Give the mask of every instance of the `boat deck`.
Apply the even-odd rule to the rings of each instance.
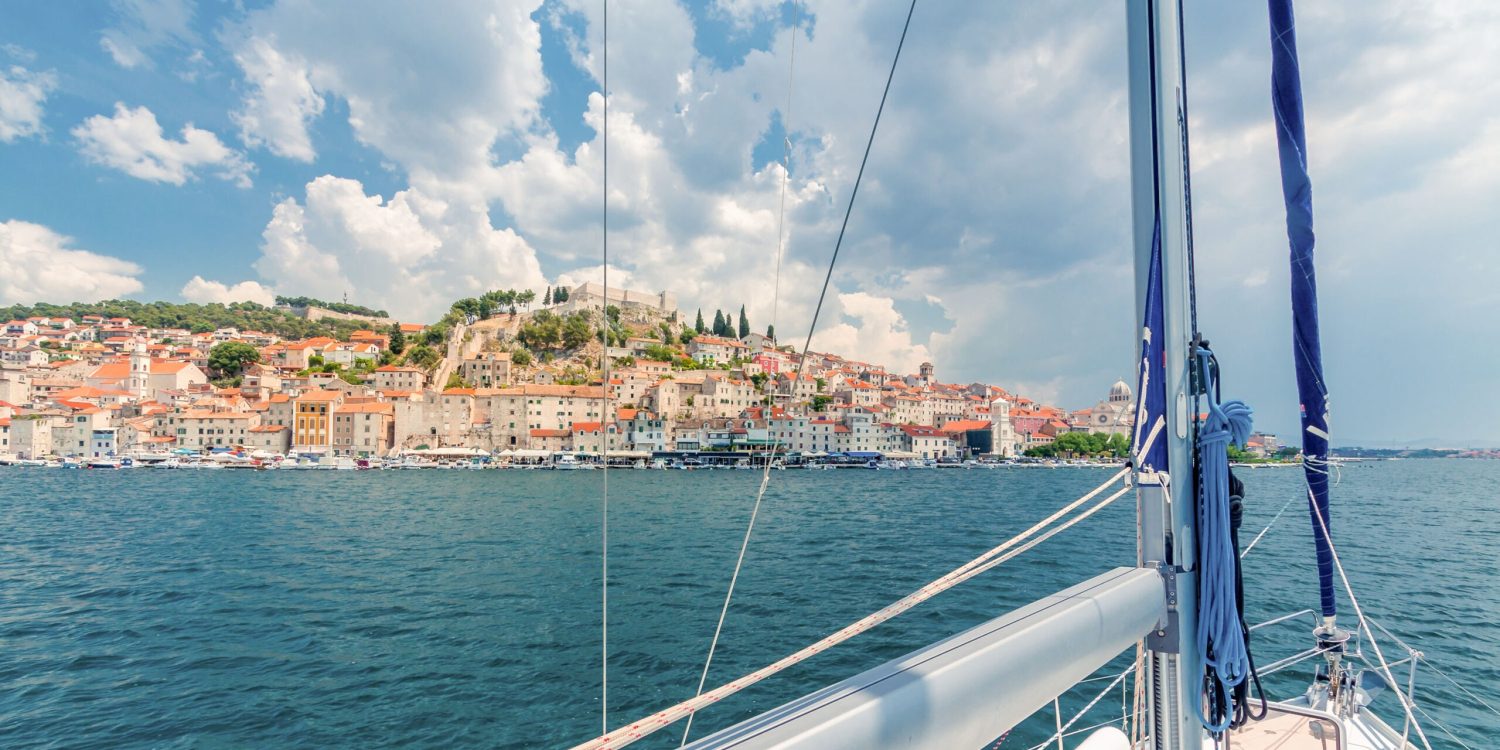
[[[1299,706],[1271,703],[1266,719],[1249,724],[1228,734],[1227,748],[1235,750],[1403,750],[1412,746],[1401,742],[1399,735],[1372,714],[1365,712],[1351,719],[1342,720]],[[1212,747],[1211,740],[1204,748]]]

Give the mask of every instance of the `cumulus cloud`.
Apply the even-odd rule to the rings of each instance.
[[[231,285],[216,281],[207,280],[196,274],[179,292],[186,301],[196,303],[216,303],[227,304],[235,302],[252,302],[267,306],[273,305],[275,301],[275,291],[255,281],[248,280]]]
[[[899,366],[925,347],[947,378],[1027,383],[1070,404],[1086,404],[1131,369],[1132,277],[1124,19],[1117,6],[1067,0],[1048,4],[978,4],[966,14],[917,13],[834,278],[830,330],[853,354]],[[582,279],[599,265],[603,98],[569,83],[576,71],[559,71],[566,105],[544,110],[539,36],[554,34],[597,90],[602,62],[598,3],[558,0],[532,20],[536,0],[491,6],[459,0],[439,15],[401,6],[345,9],[279,2],[251,12],[231,36],[249,85],[239,116],[244,139],[291,158],[314,158],[309,128],[336,99],[357,137],[411,186],[383,201],[359,188],[326,205],[311,182],[305,199],[283,201],[265,230],[263,277],[392,297],[368,302],[430,313],[492,279]],[[756,328],[775,318],[784,339],[806,331],[905,10],[889,4],[808,1],[797,30],[766,0],[719,0],[710,6],[643,0],[611,19],[609,124],[611,277],[645,290],[671,289],[685,309],[747,306]],[[1496,189],[1491,157],[1500,151],[1495,4],[1443,0],[1427,14],[1404,13],[1396,0],[1324,4],[1299,16],[1324,264],[1325,311],[1352,310],[1399,293],[1422,297],[1420,318],[1493,313],[1496,295],[1483,289],[1492,260]],[[1264,12],[1249,4],[1189,13],[1196,232],[1204,327],[1237,333],[1224,355],[1256,363],[1256,401],[1289,403],[1290,380],[1274,363],[1286,360],[1285,283],[1284,240],[1265,82],[1269,69]],[[356,259],[381,253],[385,236],[413,223],[439,246],[393,271],[409,289],[366,276]],[[782,135],[793,147],[778,304],[775,255]],[[1448,261],[1415,290],[1394,260],[1420,244]],[[338,223],[345,212],[396,212],[364,236]],[[798,39],[793,111],[783,112],[792,34]],[[770,42],[746,46],[744,30],[768,25]],[[714,48],[727,17],[732,58]],[[508,253],[507,274],[492,271],[490,252]],[[1372,391],[1346,400],[1387,409]],[[946,316],[951,327],[930,332],[926,317]],[[1344,345],[1357,358],[1381,347]]]
[[[138,277],[142,272],[141,267],[131,262],[71,247],[73,239],[57,233],[45,226],[18,220],[10,220],[0,225],[0,267],[6,270],[0,277],[0,304],[29,304],[41,301],[55,302],[90,301],[117,297],[140,291],[143,287]]]
[[[487,166],[497,137],[525,132],[534,121],[547,84],[541,68],[539,29],[530,18],[540,0],[454,0],[441,13],[421,4],[390,0],[345,7],[303,3],[279,3],[254,11],[237,30],[236,58],[252,87],[238,116],[248,142],[265,143],[278,153],[307,161],[312,156],[307,125],[322,113],[321,95],[339,97],[348,106],[348,123],[357,138],[406,170],[419,185],[427,174],[450,177]]]
[[[313,87],[306,63],[299,58],[285,56],[264,38],[252,38],[243,45],[234,57],[253,89],[233,118],[240,128],[241,138],[246,145],[253,147],[264,146],[277,155],[303,162],[312,162],[316,155],[308,130],[308,123],[320,115],[325,105],[324,97]]]
[[[194,11],[193,5],[187,0],[112,0],[111,6],[116,22],[100,35],[100,45],[119,66],[129,69],[151,66],[150,50],[167,44],[193,41],[196,37],[190,26]]]
[[[396,315],[409,318],[430,318],[454,299],[498,288],[541,288],[545,283],[533,251],[513,230],[494,230],[483,207],[439,201],[415,189],[398,192],[388,201],[377,195],[366,195],[360,182],[326,175],[307,183],[304,203],[290,197],[277,205],[262,237],[261,256],[254,265],[259,274],[284,293],[337,299],[346,292],[352,299],[390,309]]]
[[[0,142],[7,143],[42,133],[43,105],[48,95],[56,86],[56,75],[51,72],[34,72],[15,64],[7,69],[0,69]]]
[[[183,127],[180,140],[167,139],[154,114],[144,106],[133,109],[116,102],[114,117],[94,115],[72,130],[79,142],[81,152],[93,162],[116,169],[143,180],[180,185],[196,177],[197,169],[207,169],[241,187],[250,187],[253,166],[238,152],[225,146],[214,133],[194,127],[191,122]]]
[[[914,343],[905,319],[896,311],[893,300],[861,292],[839,294],[837,298],[843,319],[815,333],[813,344],[814,350],[835,352],[861,360],[884,365],[900,373],[916,372],[920,363],[933,361],[932,353],[925,344]]]

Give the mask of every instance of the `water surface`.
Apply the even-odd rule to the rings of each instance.
[[[563,747],[591,738],[600,729],[600,472],[111,472],[0,468],[0,746],[14,748],[415,747]],[[773,478],[709,682],[721,683],[787,654],[906,593],[1026,527],[1109,476],[1093,469],[778,473]],[[1500,522],[1495,516],[1500,463],[1438,460],[1370,463],[1347,469],[1335,493],[1334,532],[1362,606],[1472,689],[1500,683]],[[611,471],[610,718],[615,725],[688,697],[694,689],[759,476],[752,472],[645,472]],[[1127,499],[1023,556],[841,647],[776,676],[699,715],[694,735],[707,733],[1133,559],[1134,505]],[[1295,503],[1246,562],[1252,621],[1317,605],[1308,516]],[[1424,708],[1474,747],[1489,746],[1500,721],[1434,675],[1418,670]],[[1248,539],[1299,489],[1295,469],[1249,470]],[[1276,631],[1254,645],[1262,664],[1309,645],[1301,625]],[[1016,732],[1004,747],[1026,747],[1047,737],[1053,720],[1046,711]],[[1288,672],[1269,681],[1283,695],[1302,690],[1306,673]],[[1399,708],[1387,695],[1376,707],[1399,724]],[[636,747],[676,747],[677,731]],[[1099,722],[1121,714],[1113,697],[1097,715]],[[1429,725],[1435,747],[1458,747]],[[1082,705],[1082,688],[1064,706]]]

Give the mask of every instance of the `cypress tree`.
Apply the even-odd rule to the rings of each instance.
[[[721,311],[716,309],[715,317],[712,330],[713,335],[718,336],[724,336],[725,321]]]
[[[738,331],[738,338],[742,339],[748,336],[751,332],[744,305],[742,305],[739,312]]]
[[[553,297],[552,288],[548,286],[545,293],[543,302],[545,306],[551,306],[553,303]]]
[[[697,316],[694,328],[697,333],[701,334],[705,332],[706,327],[701,308],[699,308],[697,312]]]
[[[774,325],[768,325],[766,333],[767,338],[775,342],[775,334]]]

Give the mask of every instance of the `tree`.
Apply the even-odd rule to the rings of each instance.
[[[748,336],[751,331],[744,305],[742,305],[739,312],[738,329],[738,338],[742,339]]]
[[[513,365],[524,367],[530,365],[532,361],[532,355],[526,348],[518,348],[511,352],[511,361]]]
[[[407,364],[426,370],[435,366],[442,358],[440,354],[430,346],[423,344],[412,347],[406,354],[406,360]]]
[[[822,412],[833,400],[830,396],[819,394],[813,397],[811,404],[813,412]]]
[[[642,356],[650,360],[665,362],[669,362],[675,359],[677,354],[674,350],[665,346],[652,344],[646,347],[642,350]]]
[[[696,323],[695,321],[694,330],[698,333],[705,333],[706,327],[701,308],[699,308],[697,312]]]
[[[681,344],[686,345],[692,342],[696,338],[697,334],[691,329],[684,329],[679,336],[679,340]]]
[[[260,361],[260,352],[255,347],[243,342],[231,341],[217,344],[210,350],[208,362],[209,368],[224,378],[232,378],[241,375],[246,366]]]
[[[775,334],[774,325],[768,325],[766,333],[766,337],[774,343],[775,339]]]
[[[406,339],[401,327],[400,323],[394,323],[390,326],[389,333],[389,343],[388,350],[393,354],[399,355],[406,349]]]
[[[516,298],[516,302],[529,309],[530,305],[535,301],[536,297],[535,292],[529,289],[519,293]]]
[[[587,315],[582,314],[569,315],[563,326],[561,333],[563,346],[568,349],[575,349],[581,347],[594,337],[593,327],[589,324]]]
[[[554,292],[554,303],[560,303],[568,301],[570,297],[570,293],[567,287],[559,286]]]
[[[443,390],[455,388],[467,388],[471,387],[456,371],[450,374]]]
[[[712,332],[713,336],[724,336],[725,320],[722,312],[716,309]]]
[[[543,301],[544,306],[551,306],[553,303],[553,297],[552,288],[549,286],[547,286]]]

